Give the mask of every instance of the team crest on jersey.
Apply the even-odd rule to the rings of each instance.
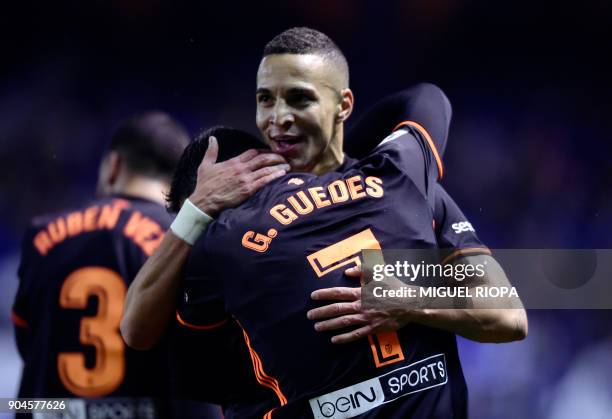
[[[290,185],[296,185],[298,186],[304,184],[304,181],[302,179],[296,178],[291,178],[287,183]]]

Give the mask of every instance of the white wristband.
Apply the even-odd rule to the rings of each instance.
[[[207,226],[213,219],[190,201],[186,199],[170,228],[176,236],[180,238],[192,246],[200,236]]]

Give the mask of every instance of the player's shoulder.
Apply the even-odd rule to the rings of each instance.
[[[123,199],[128,201],[129,205],[126,210],[129,213],[137,212],[152,219],[159,224],[166,228],[168,227],[172,219],[165,206],[161,205],[161,204],[144,198],[128,197],[117,197],[113,199]]]
[[[125,195],[114,195],[114,196],[97,199],[81,207],[81,211],[87,212],[87,210],[96,211],[90,208],[96,208],[101,217],[105,213],[119,216],[118,227],[122,227],[134,220],[147,220],[160,226],[164,230],[168,228],[172,219],[165,206],[157,202],[143,198]]]
[[[407,127],[401,127],[396,130],[383,139],[365,159],[373,159],[383,157],[395,162],[403,163],[404,160],[409,160],[419,156],[413,152],[418,143],[414,133]]]
[[[373,166],[379,168],[383,165],[391,163],[396,165],[408,157],[412,157],[413,151],[412,149],[416,143],[412,133],[408,129],[400,128],[390,134],[386,137],[366,156],[358,160],[352,160],[350,165],[344,166],[344,171],[353,169]]]
[[[170,217],[161,204],[142,199],[124,196],[114,196],[85,202],[81,205],[71,207],[63,210],[34,217],[31,221],[24,238],[24,242],[31,242],[37,252],[44,256],[51,250],[63,243],[73,243],[71,239],[92,237],[96,239],[101,239],[110,235],[138,241],[143,243],[153,237],[156,243],[170,224]]]
[[[91,200],[78,204],[67,206],[62,209],[37,215],[31,218],[25,230],[22,240],[22,262],[26,260],[32,261],[37,257],[44,257],[61,245],[71,242],[73,237],[79,237],[85,233],[102,230],[102,226],[106,226],[113,223],[111,213],[119,211],[120,203],[111,204],[111,200]]]

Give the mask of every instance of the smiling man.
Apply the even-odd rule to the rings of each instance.
[[[286,36],[280,35],[275,42],[267,46],[257,74],[257,89],[256,93],[257,107],[256,123],[265,140],[274,151],[284,156],[291,166],[293,171],[320,174],[328,172],[340,166],[344,160],[343,143],[343,123],[349,116],[353,108],[354,99],[352,91],[348,87],[348,66],[344,57],[334,45],[326,44],[324,39],[319,39],[313,36],[313,44],[308,47],[314,50],[318,48],[321,53],[313,54],[302,54],[289,52],[300,48],[286,48],[283,44]]]

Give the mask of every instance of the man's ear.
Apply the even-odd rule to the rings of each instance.
[[[119,154],[115,151],[110,151],[107,156],[105,164],[107,165],[106,170],[106,183],[112,190],[119,178],[123,168],[123,160]]]
[[[336,120],[338,123],[345,122],[348,118],[352,112],[354,105],[354,96],[352,92],[349,88],[344,88],[346,89],[342,89],[340,93],[341,97],[340,103],[338,105],[338,112],[336,116]]]
[[[98,179],[96,187],[96,192],[99,197],[105,197],[115,192],[114,188],[120,176],[122,169],[122,157],[115,151],[109,151],[103,158],[100,164],[98,174]]]

